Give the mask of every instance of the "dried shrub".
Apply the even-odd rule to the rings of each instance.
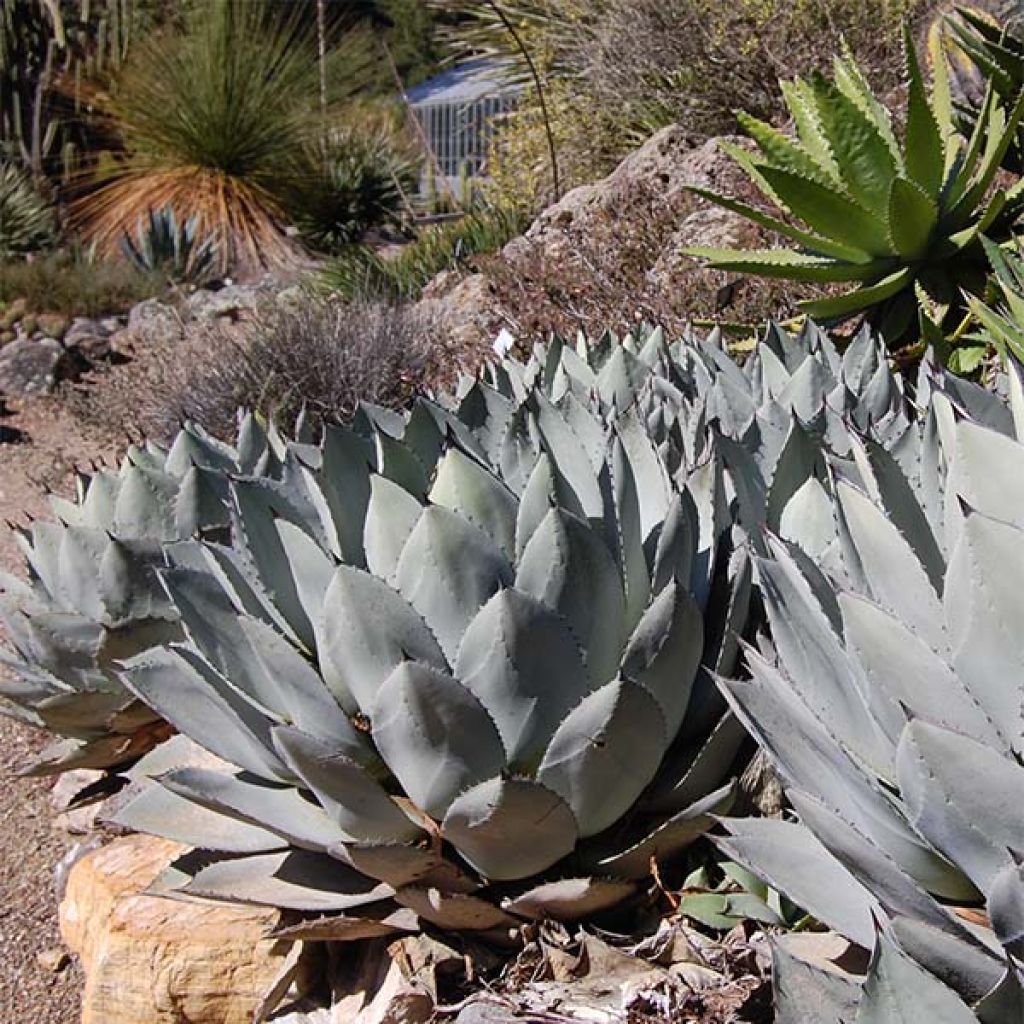
[[[70,400],[80,419],[117,431],[139,431],[153,438],[166,439],[183,420],[195,420],[219,436],[232,436],[239,407],[254,409],[289,427],[303,407],[314,423],[344,420],[352,416],[360,400],[394,408],[403,405],[416,390],[446,384],[459,362],[445,342],[439,322],[430,314],[411,307],[356,305],[310,297],[293,305],[268,305],[248,320],[193,329],[181,341],[150,345],[132,363],[103,372],[80,386]]]

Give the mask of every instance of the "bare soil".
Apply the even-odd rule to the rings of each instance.
[[[0,1021],[8,1024],[74,1024],[78,1020],[81,977],[76,965],[63,955],[57,924],[55,868],[74,843],[74,839],[54,827],[49,782],[16,778],[17,773],[47,741],[46,737],[9,719],[0,717]],[[0,416],[0,568],[20,572],[22,568],[18,547],[6,522],[25,523],[28,516],[47,515],[46,489],[68,492],[75,464],[82,465],[115,447],[84,436],[78,423],[65,412],[56,398],[8,404],[5,415]]]

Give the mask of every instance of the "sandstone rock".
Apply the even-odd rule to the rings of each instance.
[[[70,963],[70,958],[66,949],[55,947],[36,953],[36,961],[42,969],[50,973],[57,974],[66,968]]]
[[[0,351],[0,392],[16,395],[43,395],[52,392],[67,366],[66,352],[59,343],[51,339],[32,340],[25,337],[5,344]]]
[[[159,898],[142,892],[183,849],[179,844],[144,836],[128,836],[88,854],[72,868],[60,910],[60,927],[65,942],[80,957],[85,975],[82,1024],[250,1024],[255,1007],[282,967],[291,944],[266,938],[279,917],[275,910]]]

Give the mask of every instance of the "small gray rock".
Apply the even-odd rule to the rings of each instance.
[[[85,317],[76,317],[69,328],[63,339],[66,347],[74,347],[83,341],[100,337],[105,337],[111,332],[104,326],[103,322]]]
[[[155,299],[148,299],[134,306],[129,313],[128,327],[142,342],[151,341],[155,343],[180,340],[182,334],[182,321],[178,312],[173,308]]]
[[[268,298],[271,293],[269,289],[261,286],[230,285],[215,291],[200,288],[188,298],[187,305],[191,313],[198,319],[214,319],[218,317],[229,316],[255,308]]]
[[[5,345],[0,351],[0,392],[16,395],[38,396],[51,393],[68,365],[67,353],[58,342],[51,339],[30,340],[22,338]]]

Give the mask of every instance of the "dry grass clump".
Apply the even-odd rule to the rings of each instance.
[[[292,306],[268,305],[246,321],[192,328],[181,341],[148,344],[135,361],[100,374],[82,384],[69,399],[81,420],[115,432],[138,431],[157,439],[167,439],[183,420],[196,420],[218,436],[233,437],[238,408],[253,409],[289,428],[302,409],[314,424],[348,420],[362,400],[389,407],[401,407],[417,390],[448,384],[456,367],[437,318],[412,307],[358,305],[309,297]]]

